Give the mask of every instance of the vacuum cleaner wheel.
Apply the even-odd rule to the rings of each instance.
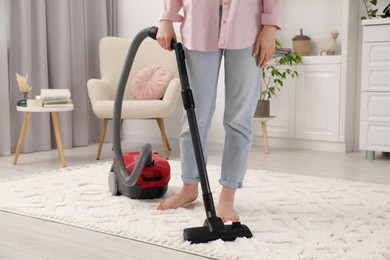
[[[109,185],[109,189],[112,194],[113,195],[117,195],[118,193],[118,187],[117,178],[114,172],[112,171],[110,171],[108,179]]]

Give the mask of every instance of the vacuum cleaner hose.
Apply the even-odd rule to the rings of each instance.
[[[153,163],[152,154],[152,148],[150,144],[145,144],[141,149],[140,153],[139,153],[137,161],[130,176],[127,176],[125,180],[126,185],[133,186],[137,183],[138,180],[142,173],[143,168],[146,166],[152,166],[154,162]]]
[[[158,30],[155,26],[154,27],[146,28],[138,33],[133,40],[129,49],[119,81],[117,89],[116,98],[114,103],[113,126],[113,146],[119,178],[121,178],[124,184],[129,187],[134,186],[139,178],[140,175],[145,164],[152,164],[152,150],[150,145],[145,145],[142,149],[137,163],[131,175],[129,176],[124,163],[120,140],[121,122],[122,106],[124,93],[132,66],[137,52],[144,39],[151,37],[155,39]]]

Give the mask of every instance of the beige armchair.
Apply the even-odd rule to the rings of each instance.
[[[145,40],[141,45],[138,51],[129,77],[124,96],[122,108],[122,121],[128,119],[153,119],[157,121],[161,134],[165,157],[168,159],[170,147],[166,134],[164,124],[164,118],[172,115],[176,108],[180,90],[180,82],[178,76],[177,66],[174,52],[169,52],[164,50],[154,41]],[[99,118],[103,119],[103,126],[101,132],[97,156],[99,161],[105,136],[108,121],[112,119],[117,86],[122,69],[131,41],[129,39],[114,37],[105,37],[100,41],[99,52],[101,79],[90,79],[88,82],[88,92],[94,113]],[[139,71],[147,66],[153,64],[158,64],[166,67],[173,73],[173,78],[169,84],[164,96],[161,100],[134,100],[132,95],[130,86],[133,78]]]

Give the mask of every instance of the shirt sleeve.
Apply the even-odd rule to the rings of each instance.
[[[261,24],[264,25],[272,25],[276,26],[279,31],[282,27],[281,8],[281,0],[263,0],[263,11],[261,20]]]
[[[179,13],[183,6],[183,0],[163,0],[163,9],[160,20],[167,20],[175,22],[182,22],[184,19],[185,18],[181,15]]]

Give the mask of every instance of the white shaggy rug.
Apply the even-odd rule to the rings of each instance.
[[[108,189],[107,177],[111,164],[105,163],[82,167],[61,169],[57,171],[36,174],[0,183],[0,210],[53,221],[107,233],[179,250],[219,259],[390,259],[390,186],[345,181],[254,170],[248,170],[244,189],[237,191],[236,208],[241,217],[241,221],[251,229],[254,235],[252,239],[240,238],[233,242],[214,241],[207,244],[190,245],[182,240],[183,228],[201,226],[206,217],[200,197],[197,202],[176,210],[156,211],[160,199],[147,201],[133,200],[123,196],[111,196]],[[180,163],[170,160],[172,176],[167,195],[171,195],[180,188]],[[210,183],[217,199],[220,188],[217,181],[221,170],[218,166],[208,165]]]

